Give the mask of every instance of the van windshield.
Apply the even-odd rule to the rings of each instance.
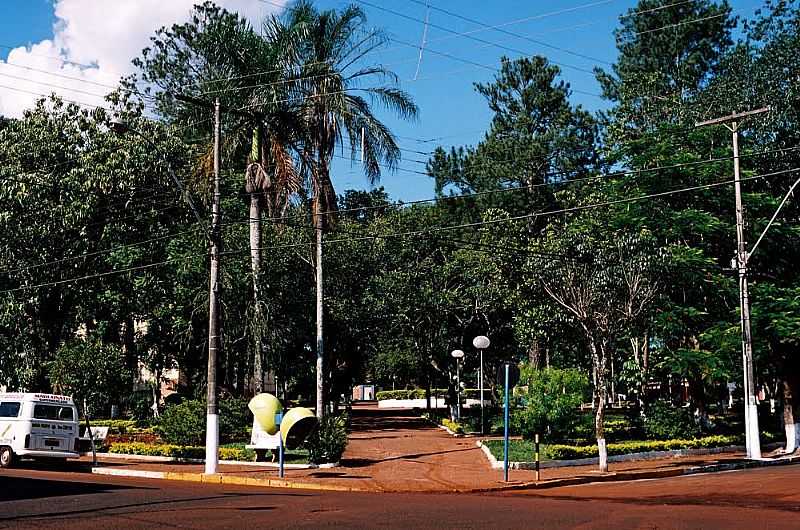
[[[53,405],[36,404],[34,408],[34,418],[37,419],[54,420],[71,421],[74,419],[72,407]]]
[[[9,418],[13,418],[18,417],[21,406],[21,403],[17,402],[0,402],[0,417]]]

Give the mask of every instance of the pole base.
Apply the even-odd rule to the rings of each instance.
[[[219,430],[218,415],[214,414],[207,414],[206,439],[206,449],[204,474],[217,474],[219,439]]]

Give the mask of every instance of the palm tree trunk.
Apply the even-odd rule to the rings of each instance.
[[[316,414],[318,418],[322,418],[324,411],[323,361],[324,355],[323,327],[323,222],[320,207],[319,194],[317,192],[315,214],[316,250],[315,276],[316,282],[316,351],[317,355],[316,362]]]
[[[263,318],[261,309],[259,280],[261,256],[261,208],[260,197],[252,192],[250,200],[250,209],[249,214],[251,269],[252,274],[254,311],[253,316],[253,333],[254,345],[253,368],[253,390],[256,395],[263,391],[262,346],[263,340],[262,336]]]

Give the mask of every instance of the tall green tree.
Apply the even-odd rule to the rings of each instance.
[[[689,124],[694,116],[689,110],[691,101],[710,79],[732,42],[731,32],[736,23],[727,1],[696,0],[668,3],[658,0],[641,0],[620,17],[620,27],[614,31],[619,55],[610,72],[597,67],[596,74],[604,95],[615,105],[608,114],[607,135],[612,144],[630,140],[665,123],[676,124]]]
[[[354,163],[363,152],[361,164],[370,183],[374,183],[381,177],[383,164],[393,169],[400,159],[401,153],[391,132],[374,114],[372,105],[377,104],[406,119],[415,118],[418,109],[409,96],[395,86],[398,77],[379,64],[365,64],[364,57],[383,46],[387,40],[383,32],[367,27],[365,14],[358,7],[350,6],[340,11],[318,11],[311,3],[299,2],[289,12],[288,23],[303,33],[302,63],[299,69],[302,86],[301,113],[303,117],[306,137],[301,156],[311,195],[312,212],[316,234],[315,273],[317,297],[316,301],[317,327],[316,347],[317,357],[317,389],[316,410],[318,417],[324,413],[323,256],[323,237],[336,208],[336,196],[330,173],[336,147],[348,140],[350,157]]]
[[[518,192],[481,196],[469,201],[452,202],[452,207],[466,217],[478,218],[473,207],[501,207],[512,212],[532,212],[552,208],[556,202],[551,184],[585,176],[597,167],[596,144],[597,124],[587,111],[570,103],[570,85],[559,78],[561,70],[541,56],[513,60],[503,57],[499,73],[492,82],[475,84],[476,91],[482,95],[493,114],[491,125],[485,137],[476,147],[452,149],[450,153],[438,148],[428,165],[428,171],[435,180],[436,192],[441,195],[456,192],[463,194],[493,191],[504,188],[524,188]]]

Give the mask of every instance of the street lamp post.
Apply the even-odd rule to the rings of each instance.
[[[465,353],[460,349],[456,349],[451,352],[451,356],[456,360],[456,371],[457,405],[456,414],[459,421],[461,420],[461,400],[460,396],[461,392],[460,375],[460,360],[464,357]]]
[[[490,340],[485,336],[481,336],[474,337],[473,342],[473,346],[480,351],[480,356],[479,385],[481,414],[481,434],[484,434],[485,428],[484,397],[484,378],[483,357],[483,353],[490,345]]]

